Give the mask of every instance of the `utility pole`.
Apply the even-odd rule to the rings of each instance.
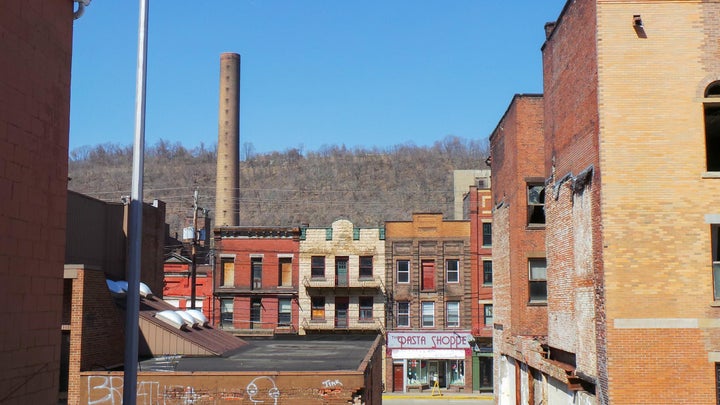
[[[193,205],[193,236],[191,250],[191,309],[196,309],[196,250],[198,242],[198,231],[197,227],[198,221],[198,210],[200,209],[198,205],[198,189],[196,188],[194,192]]]

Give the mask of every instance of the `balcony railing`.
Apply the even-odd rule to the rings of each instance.
[[[339,320],[329,317],[323,320],[315,320],[307,318],[303,318],[301,322],[301,327],[307,331],[376,331],[380,333],[385,333],[385,327],[381,319],[375,319],[363,321],[356,319],[345,319]]]
[[[323,278],[315,278],[306,276],[303,280],[303,284],[305,288],[330,288],[335,289],[339,288],[350,289],[377,289],[384,293],[385,289],[384,284],[381,277],[365,278],[341,280],[336,280],[335,276]]]

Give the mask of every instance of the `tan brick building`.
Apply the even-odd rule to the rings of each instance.
[[[299,262],[299,280],[300,334],[335,332],[333,331],[381,334],[385,326],[385,240],[384,228],[356,228],[351,221],[340,219],[333,222],[330,227],[301,227]]]
[[[0,287],[0,315],[9,327],[0,336],[0,404],[48,404],[57,402],[60,364],[60,325],[61,319],[66,210],[67,170],[73,18],[73,2],[66,0],[30,0],[26,2],[0,1],[0,55],[0,165],[0,229],[2,233],[0,249],[0,275],[3,281]]]
[[[544,176],[546,189],[547,337],[525,342],[498,354],[499,403],[713,404],[718,402],[717,374],[720,369],[720,277],[718,247],[719,212],[715,198],[720,190],[719,178],[720,56],[720,1],[631,1],[569,0],[555,24],[546,25],[547,40],[543,47],[544,89]],[[504,330],[500,308],[496,308],[496,330]],[[493,166],[494,175],[503,169]],[[495,231],[500,228],[494,217]]]

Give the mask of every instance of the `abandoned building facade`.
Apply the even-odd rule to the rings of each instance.
[[[515,181],[493,189],[494,213],[495,324],[496,398],[499,404],[530,403],[574,404],[715,403],[718,399],[717,376],[720,366],[718,233],[720,217],[714,196],[720,191],[718,138],[720,134],[720,1],[632,1],[569,0],[556,22],[546,25],[546,41],[543,46],[544,96],[516,97],[491,138],[494,187],[504,178]],[[514,131],[514,143],[533,142],[544,160],[508,166],[508,131]],[[504,238],[519,249],[504,257],[500,245]],[[544,229],[545,243],[521,236],[536,233],[535,227]],[[534,221],[530,214],[542,204],[544,226]],[[540,104],[530,113],[513,115],[526,104]],[[541,113],[542,134],[535,127]]]

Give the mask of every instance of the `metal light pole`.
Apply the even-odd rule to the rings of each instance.
[[[132,184],[129,220],[128,285],[126,300],[126,319],[124,365],[123,404],[128,405],[135,405],[137,392],[138,347],[139,335],[139,292],[141,261],[142,231],[143,185],[146,79],[147,64],[146,60],[147,52],[148,0],[139,0],[139,18],[136,93],[135,130],[133,158]]]

